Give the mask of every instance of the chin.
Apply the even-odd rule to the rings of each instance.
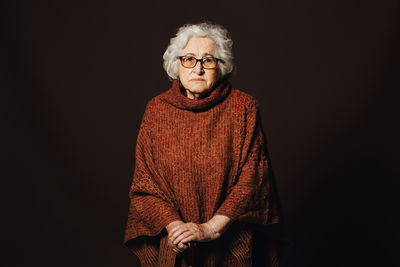
[[[200,95],[210,91],[210,89],[208,88],[192,88],[188,90],[193,93],[200,94]]]
[[[208,88],[202,87],[193,87],[189,89],[191,91],[196,93],[200,93],[208,91]]]
[[[193,84],[187,89],[190,91],[194,93],[201,93],[205,92],[209,90],[209,88],[203,85],[198,85],[194,84],[193,86]]]

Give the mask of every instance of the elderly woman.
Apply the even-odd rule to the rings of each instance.
[[[164,53],[164,68],[173,81],[170,89],[151,99],[147,104],[137,138],[134,176],[130,192],[131,201],[124,243],[131,248],[143,266],[254,266],[258,259],[255,255],[255,232],[279,221],[272,187],[264,135],[261,125],[258,102],[250,95],[232,87],[227,79],[233,71],[232,41],[226,29],[218,25],[202,23],[182,26]],[[268,254],[270,264],[276,266],[274,251],[270,250]]]

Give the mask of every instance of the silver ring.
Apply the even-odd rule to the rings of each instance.
[[[185,244],[190,248],[192,248],[197,246],[197,242],[195,241],[190,241],[186,243]]]

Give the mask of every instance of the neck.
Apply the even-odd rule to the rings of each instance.
[[[198,99],[190,99],[187,92],[186,88],[184,88],[179,80],[174,80],[170,89],[163,93],[161,98],[166,102],[178,108],[186,110],[197,111],[204,111],[209,109],[223,101],[227,97],[231,91],[232,87],[229,81],[224,79],[214,85],[213,89],[200,95]],[[193,93],[193,91],[188,94]]]
[[[193,93],[186,89],[186,94],[189,99],[199,99],[201,98],[201,94],[199,93]]]

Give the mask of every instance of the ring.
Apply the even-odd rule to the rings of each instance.
[[[188,241],[190,242],[184,243],[190,248],[197,246],[197,242],[193,241]]]

